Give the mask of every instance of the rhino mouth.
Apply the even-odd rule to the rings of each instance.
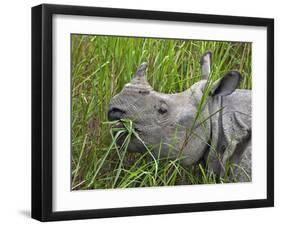
[[[116,129],[120,129],[125,128],[122,122],[120,121],[118,121],[118,122],[112,125],[112,128]]]
[[[129,133],[129,132],[131,129],[137,133],[141,133],[142,132],[141,129],[134,124],[130,127],[129,127],[126,125],[120,120],[119,121],[111,126],[111,128],[115,129],[115,132],[117,132],[122,129],[125,129],[125,133]]]
[[[138,127],[134,127],[134,129],[137,133],[141,133],[142,132]]]
[[[128,142],[127,152],[143,152],[146,150],[142,142],[138,139],[141,139],[142,130],[137,127],[135,123],[129,124],[125,124],[129,121],[124,121],[120,120],[115,123],[111,125],[112,132],[116,139],[116,142],[119,147],[123,146],[124,142]],[[127,137],[130,136],[129,138]]]

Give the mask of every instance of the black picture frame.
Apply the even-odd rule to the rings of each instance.
[[[56,5],[43,4],[32,8],[32,218],[42,221],[69,220],[75,219],[98,218],[172,213],[203,211],[266,207],[274,206],[274,94],[274,19],[230,16],[209,15],[183,13],[110,8]],[[53,86],[52,71],[52,19],[55,14],[105,17],[154,20],[205,23],[232,25],[242,25],[266,27],[267,31],[267,198],[254,200],[217,202],[186,204],[177,204],[154,206],[85,210],[79,210],[56,212],[52,210],[52,126]]]

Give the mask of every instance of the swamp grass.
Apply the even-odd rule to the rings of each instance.
[[[148,81],[156,91],[167,93],[182,92],[201,79],[200,72],[200,56],[207,51],[212,51],[212,70],[211,75],[213,80],[220,79],[228,70],[238,70],[243,77],[239,87],[245,89],[251,89],[252,85],[251,68],[251,43],[181,40],[119,37],[83,35],[72,35],[71,42],[72,108],[72,151],[71,155],[72,181],[72,190],[161,186],[166,186],[182,184],[196,184],[225,183],[229,182],[229,173],[218,181],[213,175],[209,175],[204,165],[200,164],[186,168],[182,167],[179,160],[162,159],[158,157],[153,157],[149,149],[145,154],[126,152],[131,136],[138,136],[134,130],[130,121],[123,121],[125,127],[114,132],[111,126],[113,122],[108,122],[107,115],[109,101],[115,95],[122,90],[123,86],[130,81],[138,66],[143,62],[148,62],[148,67],[146,75]],[[116,145],[116,140],[126,132],[126,140],[121,147]],[[231,165],[229,168],[227,172],[231,172]]]

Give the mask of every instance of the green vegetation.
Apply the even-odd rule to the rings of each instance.
[[[162,186],[181,184],[225,183],[229,181],[229,172],[217,182],[214,176],[207,174],[205,166],[200,165],[184,168],[179,164],[179,160],[173,160],[156,158],[151,155],[149,148],[145,154],[127,153],[127,146],[132,135],[138,137],[132,126],[132,122],[128,120],[123,120],[124,128],[114,132],[111,124],[116,122],[107,122],[107,115],[108,105],[111,97],[118,93],[131,78],[140,64],[145,61],[149,63],[147,73],[147,78],[151,85],[157,92],[174,93],[184,91],[200,79],[200,68],[199,61],[202,54],[208,50],[213,52],[212,79],[218,79],[230,70],[239,70],[243,77],[239,88],[251,89],[252,84],[251,77],[251,43],[240,43],[205,41],[157,39],[80,35],[72,35],[72,69],[72,157],[71,162],[72,166],[72,189],[85,189],[124,188],[133,187]],[[116,146],[116,141],[122,134],[126,134],[126,139],[121,147]]]

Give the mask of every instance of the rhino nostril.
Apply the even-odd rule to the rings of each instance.
[[[109,121],[112,121],[121,119],[122,115],[126,112],[125,111],[118,108],[112,107],[114,108],[109,109],[108,113],[108,117]]]

